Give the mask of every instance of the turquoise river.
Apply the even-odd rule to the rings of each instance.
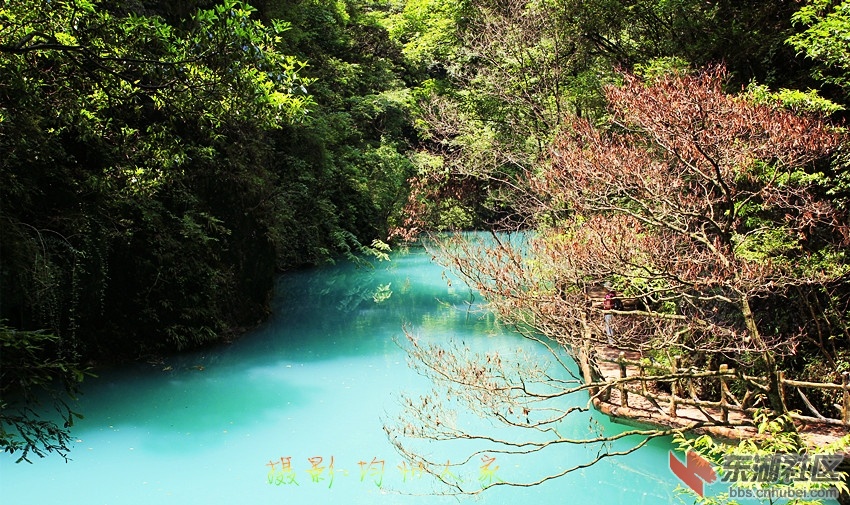
[[[382,426],[398,418],[401,394],[418,395],[432,386],[409,367],[406,353],[398,344],[406,328],[428,342],[460,341],[479,348],[498,349],[505,360],[519,351],[541,364],[553,359],[538,346],[500,326],[491,315],[469,303],[481,301],[459,281],[446,274],[424,249],[412,248],[365,268],[346,263],[285,274],[278,281],[271,319],[232,344],[151,363],[100,371],[86,382],[77,408],[86,416],[72,428],[74,442],[68,463],[58,456],[17,464],[7,454],[0,463],[0,504],[118,505],[123,504],[487,504],[674,504],[694,502],[674,492],[681,483],[669,470],[669,440],[657,440],[628,457],[604,459],[597,464],[534,487],[495,486],[472,498],[437,495],[441,489],[432,476],[419,474],[392,446]],[[489,454],[488,482],[533,480],[593,458],[598,447],[564,445],[510,461],[499,454]],[[569,417],[563,432],[587,437],[594,428],[611,435],[630,428],[613,423],[596,412]],[[469,446],[451,442],[419,443],[418,447],[435,460],[451,463]],[[482,472],[457,475],[456,479],[483,479],[484,459],[472,460]],[[587,396],[574,399],[577,405],[586,403]],[[478,420],[486,430],[489,420]]]

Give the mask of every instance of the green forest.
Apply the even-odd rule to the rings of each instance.
[[[468,249],[454,263],[505,317],[556,338],[582,328],[551,315],[574,293],[604,279],[638,304],[662,339],[654,347],[680,346],[694,360],[747,365],[768,373],[781,369],[801,379],[839,380],[850,371],[850,148],[845,126],[850,105],[850,1],[544,0],[132,0],[8,0],[0,3],[0,445],[15,456],[66,451],[77,385],[97,366],[142,360],[228,341],[266,320],[277,273],[338,260],[386,257],[389,246],[435,230],[538,230],[538,262],[520,267],[505,249],[485,259]],[[64,427],[33,416],[33,402],[48,393],[66,421]],[[836,399],[814,398],[823,410]]]

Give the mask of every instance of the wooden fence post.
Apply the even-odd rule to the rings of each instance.
[[[591,361],[592,357],[592,344],[590,330],[588,326],[584,323],[583,342],[578,352],[578,359],[580,368],[584,379],[585,385],[589,386],[588,390],[591,398],[595,399],[599,391],[597,387],[590,385],[596,382],[597,378],[594,374]]]
[[[676,401],[678,394],[678,379],[673,379],[671,383],[671,391],[669,409],[669,413],[670,417],[677,417],[677,412]],[[671,371],[674,375],[678,373],[678,371],[680,360],[680,356],[674,356],[672,363],[672,369]]]
[[[779,414],[784,414],[787,412],[785,390],[785,375],[784,371],[777,371],[777,385],[779,398],[781,403],[781,407],[783,411]]]
[[[619,370],[621,379],[625,379],[627,376],[627,370],[625,360],[625,353],[621,351],[618,357]],[[621,382],[620,387],[621,405],[624,407],[628,407],[628,393],[625,382]]]
[[[720,396],[721,418],[723,423],[726,424],[729,422],[728,415],[728,411],[727,396],[729,391],[724,374],[728,372],[728,366],[722,363],[719,367],[720,391]]]

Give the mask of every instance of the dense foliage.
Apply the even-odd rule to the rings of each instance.
[[[408,227],[456,226],[509,216],[512,179],[525,169],[538,166],[568,115],[600,121],[607,115],[603,86],[618,81],[618,69],[650,76],[672,69],[696,68],[723,63],[728,70],[727,90],[735,92],[749,85],[790,107],[825,110],[840,118],[847,102],[841,88],[824,83],[817,68],[828,67],[834,74],[844,68],[836,48],[847,47],[841,31],[830,28],[847,16],[842,9],[829,17],[830,27],[820,25],[818,15],[828,12],[830,2],[821,2],[797,15],[798,2],[718,2],[641,0],[634,2],[543,0],[533,2],[473,0],[458,2],[422,0],[406,2],[397,27],[407,50],[425,58],[433,72],[421,89],[421,123],[425,140],[416,161],[423,175],[414,186],[410,207],[418,212],[408,220]],[[439,27],[437,34],[422,31],[422,27]],[[809,32],[799,32],[808,25],[813,25]]]
[[[796,2],[586,1],[556,0],[451,2],[425,0],[406,2],[401,18],[406,50],[424,52],[439,71],[421,90],[419,125],[424,139],[415,158],[419,171],[411,187],[403,236],[427,229],[482,227],[517,232],[472,239],[465,233],[438,238],[442,260],[479,290],[502,318],[545,347],[555,341],[581,363],[585,381],[601,376],[584,357],[621,350],[637,352],[643,363],[707,371],[726,365],[764,378],[748,384],[744,405],[766,407],[773,416],[795,411],[841,422],[841,395],[823,392],[785,396],[781,377],[839,384],[850,371],[850,226],[846,119],[848,1],[817,0],[804,6]],[[487,450],[519,455],[562,443],[612,442],[612,447],[567,470],[559,469],[537,481],[502,482],[498,485],[530,486],[596,462],[600,457],[631,452],[662,431],[643,430],[634,445],[614,446],[617,436],[597,431],[570,439],[558,429],[575,410],[545,402],[581,389],[579,381],[553,385],[553,376],[528,363],[519,371],[493,353],[478,355],[459,345],[420,347],[412,336],[408,352],[419,370],[434,381],[434,392],[407,400],[398,421],[387,429],[400,451],[410,457],[430,457],[414,449],[417,440],[479,440]],[[450,421],[463,412],[474,412],[501,427],[526,431],[506,441]],[[685,394],[717,397],[718,391],[705,381]],[[604,306],[604,294],[619,295],[624,306]],[[439,37],[419,33],[421,26],[436,27]],[[474,494],[480,490],[458,486],[458,491]]]
[[[372,240],[385,236],[388,225],[398,212],[411,165],[403,153],[410,122],[392,42],[372,16],[350,2],[269,2],[256,8],[238,1],[128,2],[75,0],[67,2],[15,1],[0,6],[0,260],[0,321],[9,344],[2,350],[3,449],[38,451],[38,435],[29,437],[12,405],[19,394],[35,399],[34,368],[6,366],[18,345],[26,344],[28,363],[57,362],[76,370],[76,365],[138,358],[214,343],[265,318],[276,270],[332,260],[336,255],[361,253]],[[52,427],[39,432],[52,440],[45,447],[64,444]],[[57,376],[70,385],[79,376]]]
[[[570,153],[575,141],[589,142],[628,131],[653,132],[647,125],[631,123],[611,104],[660,77],[723,63],[728,71],[714,92],[717,97],[744,94],[763,117],[780,118],[774,138],[796,139],[812,149],[797,165],[783,157],[801,150],[802,144],[752,156],[723,158],[721,190],[742,192],[707,206],[734,217],[735,226],[712,231],[738,261],[765,264],[801,281],[758,291],[760,308],[792,298],[799,313],[784,316],[767,309],[759,317],[778,322],[764,335],[777,335],[794,325],[795,341],[809,349],[786,359],[808,378],[849,369],[846,258],[839,241],[850,205],[847,143],[828,135],[820,120],[845,118],[848,103],[847,28],[850,23],[850,1],[783,1],[431,0],[134,0],[14,0],[0,5],[0,322],[4,360],[19,351],[23,362],[57,364],[30,382],[28,367],[5,367],[0,377],[3,407],[56,380],[71,390],[88,364],[143,357],[216,343],[265,318],[275,271],[368,252],[373,240],[415,235],[423,230],[479,227],[556,229],[576,208],[576,200],[527,188],[530,180],[550,180],[564,168],[552,153]],[[0,419],[3,448],[11,452],[63,449],[62,430],[53,425],[24,425],[28,417],[5,407]],[[666,164],[664,147],[626,135],[622,143]],[[711,118],[713,129],[731,133],[724,121],[741,120],[729,111]],[[803,142],[797,129],[810,124],[823,136]],[[792,217],[773,233],[762,226],[779,222],[790,208]],[[542,193],[550,209],[529,213]],[[642,184],[623,175],[623,192]],[[823,233],[824,215],[841,225]],[[797,120],[777,109],[820,117]],[[599,191],[612,181],[587,179]],[[702,245],[714,248],[714,234]],[[63,420],[74,420],[63,406]],[[682,104],[659,103],[671,110]]]
[[[645,241],[649,224],[706,235],[696,249],[675,249],[675,240],[661,240],[677,268],[657,267],[668,274],[726,249],[738,259],[720,261],[732,269],[718,277],[755,275],[745,293],[755,289],[762,335],[782,343],[787,368],[803,378],[836,380],[850,368],[847,266],[848,155],[846,137],[819,144],[826,134],[817,118],[828,118],[839,125],[847,109],[847,31],[850,3],[819,0],[800,7],[796,2],[629,2],[543,0],[536,2],[471,0],[459,3],[424,0],[406,3],[402,19],[419,19],[406,33],[406,48],[415,47],[447,70],[423,90],[420,116],[424,139],[416,158],[420,175],[411,186],[405,232],[437,227],[492,226],[498,229],[534,229],[560,236],[542,256],[552,258],[555,272],[587,255],[593,270],[578,269],[572,282],[621,281],[620,290],[641,291],[624,263],[652,272],[650,256],[623,259],[624,264],[614,265],[599,259],[618,252],[615,246],[636,232]],[[723,62],[724,74],[700,97],[682,98],[681,85],[704,89],[690,80],[665,80]],[[418,25],[446,26],[420,17],[454,20],[436,45],[416,31]],[[484,265],[466,267],[474,277],[508,280]],[[744,320],[716,307],[727,325]],[[759,335],[752,327],[735,330],[731,335]],[[706,263],[693,267],[692,276],[711,270]],[[708,194],[716,189],[725,194],[726,204]],[[589,247],[589,234],[598,237],[601,249]],[[814,148],[809,158],[799,159],[800,149]],[[760,125],[762,133],[746,132],[745,125]],[[697,292],[707,288],[703,278],[692,288]],[[652,83],[657,97],[642,91]],[[824,398],[821,403],[830,411],[832,399]],[[641,250],[636,241],[625,248]],[[759,266],[744,268],[738,260]]]

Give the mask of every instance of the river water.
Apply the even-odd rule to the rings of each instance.
[[[423,249],[414,248],[366,268],[345,263],[286,274],[278,280],[273,316],[267,323],[232,344],[152,363],[103,371],[85,383],[78,408],[85,416],[73,429],[74,444],[69,463],[55,456],[16,465],[8,456],[0,460],[0,497],[3,504],[278,504],[289,503],[404,504],[457,503],[514,504],[519,500],[540,505],[572,503],[630,504],[682,504],[674,490],[680,482],[669,470],[667,441],[657,441],[627,457],[603,460],[591,467],[531,488],[492,487],[476,497],[447,497],[432,494],[441,489],[431,476],[418,474],[391,446],[382,427],[400,411],[400,395],[426,391],[431,385],[408,366],[406,354],[398,344],[405,325],[424,340],[441,342],[453,339],[481,348],[499,349],[507,359],[519,349],[541,363],[552,358],[536,345],[510,332],[474,304],[481,300],[456,279],[449,283],[444,272]],[[488,482],[533,479],[591,459],[598,447],[565,445],[522,458],[510,459],[489,453]],[[611,435],[629,428],[613,424],[597,413],[570,417],[563,431],[588,435],[592,425]],[[418,445],[434,459],[451,463],[469,448],[455,442]],[[483,481],[485,464],[473,459],[481,473],[454,477]],[[572,400],[583,405],[587,396]]]

